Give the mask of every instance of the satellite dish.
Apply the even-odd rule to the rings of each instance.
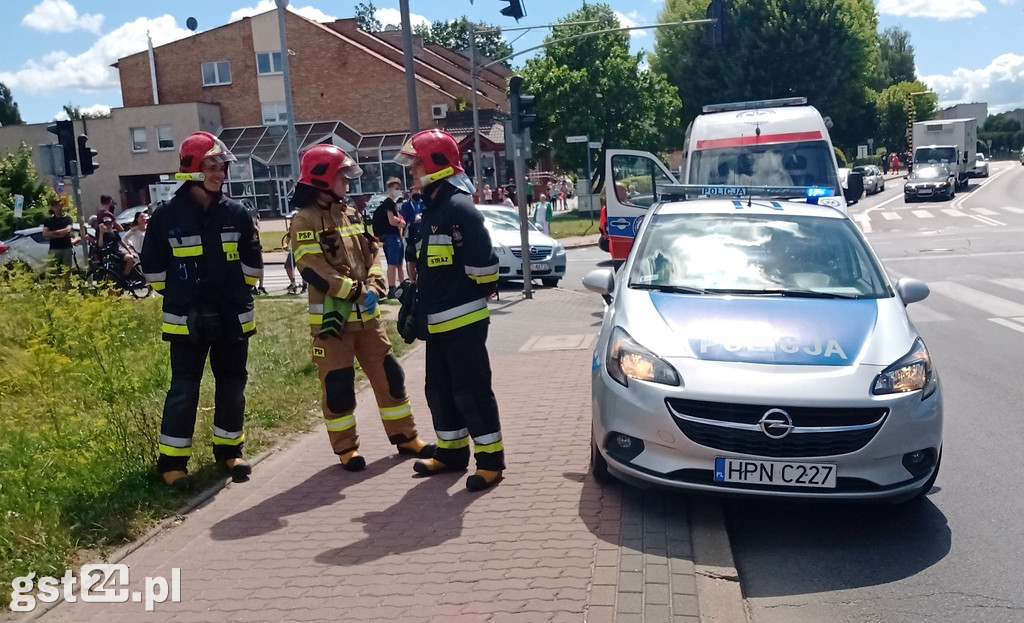
[[[188,17],[186,21],[186,25],[188,29],[194,33],[198,25],[196,18],[192,17]]]
[[[384,26],[384,31],[395,31],[400,30],[400,27],[396,25],[392,24],[388,24]]]

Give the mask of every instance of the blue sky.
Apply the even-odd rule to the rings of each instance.
[[[177,0],[173,2],[142,2],[135,0],[3,0],[0,4],[0,38],[4,50],[0,58],[0,81],[10,87],[23,119],[29,123],[51,122],[68,102],[89,111],[122,106],[117,72],[111,66],[118,58],[144,50],[148,31],[156,46],[189,35],[185,25],[188,17],[197,18],[199,32],[275,8],[273,0]],[[876,0],[881,28],[898,25],[910,33],[919,76],[938,94],[942,106],[965,102],[988,102],[990,113],[1024,107],[1024,0]],[[409,0],[413,22],[453,19],[463,16],[508,28],[554,22],[580,6],[574,2],[553,2],[549,0],[523,0],[528,15],[519,23],[499,13],[508,3],[502,0]],[[656,24],[665,0],[606,0],[625,25]],[[321,21],[354,16],[356,2],[350,0],[291,0],[289,9]],[[540,44],[547,30],[539,29],[526,32],[507,32],[506,37],[518,51]],[[384,23],[399,23],[399,0],[377,0],[378,18]],[[636,31],[632,39],[634,50],[653,49],[653,31]],[[514,60],[517,65],[537,51]]]

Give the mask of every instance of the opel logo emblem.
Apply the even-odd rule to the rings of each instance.
[[[785,410],[774,408],[765,412],[759,421],[758,425],[761,431],[768,437],[772,439],[780,439],[784,438],[790,434],[794,428],[791,417]]]
[[[536,247],[532,247],[532,245],[529,250],[531,255],[537,255],[538,253],[538,251]]]

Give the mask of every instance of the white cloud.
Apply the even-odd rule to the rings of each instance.
[[[988,102],[990,113],[997,113],[1024,107],[1024,56],[1012,54],[1003,54],[992,61],[987,67],[980,69],[957,68],[951,76],[939,75],[923,76],[919,79],[939,94],[939,102],[942,107],[959,103]]]
[[[66,0],[43,0],[40,4],[36,5],[31,12],[23,18],[22,25],[40,31],[65,33],[80,29],[99,34],[104,19],[104,15],[78,14],[76,9]]]
[[[986,12],[985,6],[978,0],[878,0],[877,10],[879,14],[896,16],[933,18],[943,20],[970,18]]]
[[[397,9],[379,9],[374,12],[374,17],[381,23],[382,27],[390,24],[401,27],[401,12]],[[432,21],[425,17],[417,14],[410,13],[410,24],[413,29],[420,25],[429,27]]]
[[[83,107],[79,106],[80,112],[85,116],[109,116],[111,108],[108,105],[97,104],[87,107]],[[58,112],[52,116],[51,120],[68,120],[69,116],[63,108]]]
[[[276,10],[277,6],[275,0],[262,0],[254,7],[239,9],[231,13],[228,21],[231,22],[237,21],[245,17],[249,17],[267,12],[271,10]],[[297,7],[289,3],[287,10],[313,21],[320,22],[334,22],[337,18],[311,6]]]
[[[0,72],[0,81],[12,88],[23,89],[29,93],[36,94],[66,89],[89,91],[119,90],[120,84],[117,70],[110,66],[120,58],[146,50],[148,46],[147,31],[152,38],[154,47],[191,35],[189,31],[177,25],[175,18],[168,14],[155,19],[141,18],[126,24],[99,38],[89,50],[77,56],[72,56],[62,51],[51,52],[39,60],[30,60],[17,72]]]
[[[627,15],[616,10],[614,13],[619,22],[621,27],[634,27],[638,25],[636,20],[638,17],[638,12],[634,11]],[[632,30],[628,33],[633,37],[643,37],[647,35],[646,30]]]

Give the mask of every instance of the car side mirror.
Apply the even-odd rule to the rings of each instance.
[[[859,172],[852,171],[848,174],[846,187],[842,190],[848,205],[854,204],[858,202],[864,191],[863,180],[863,175]]]
[[[600,269],[596,269],[588,273],[583,277],[582,284],[587,289],[607,297],[614,292],[614,286],[615,274],[613,270],[605,268]]]
[[[898,280],[896,286],[896,290],[905,305],[921,301],[928,297],[930,293],[930,289],[924,282],[911,278],[905,277]]]

